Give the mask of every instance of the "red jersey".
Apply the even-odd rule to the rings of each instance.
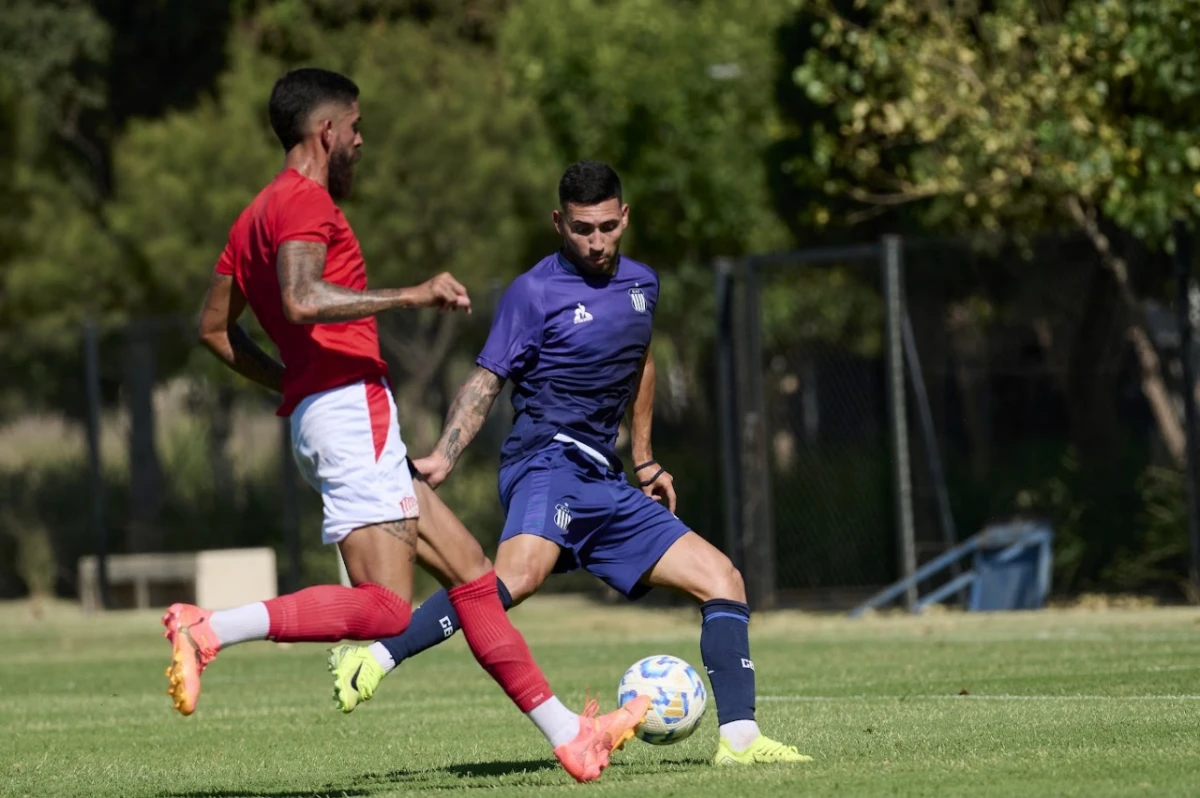
[[[276,266],[276,256],[281,243],[288,241],[320,242],[327,247],[323,280],[355,290],[366,290],[367,282],[364,261],[358,241],[344,216],[325,188],[292,169],[286,169],[261,191],[234,223],[226,247],[215,268],[218,273],[233,276],[258,320],[275,345],[285,366],[283,378],[283,401],[276,414],[287,417],[305,396],[365,379],[387,376],[387,367],[380,354],[376,320],[373,316],[345,323],[299,324],[290,323],[284,313]]]

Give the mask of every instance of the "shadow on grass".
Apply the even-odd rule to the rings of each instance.
[[[479,777],[495,777],[527,773],[533,773],[559,769],[559,765],[555,761],[545,760],[529,760],[527,761],[515,761],[472,763],[464,763],[443,767],[440,771],[464,778]]]
[[[418,771],[398,770],[382,774],[376,773],[365,774],[360,781],[378,784],[415,783],[440,779],[444,773],[464,779],[486,779],[523,774],[530,775],[561,770],[561,766],[554,760],[507,761],[455,764],[444,767]],[[707,766],[711,765],[710,760],[698,758],[639,763],[613,762],[605,773],[632,775],[659,773],[666,769],[682,767]],[[484,781],[476,785],[459,782],[446,788],[489,787],[494,786]]]
[[[240,790],[227,790],[219,789],[169,793],[162,793],[158,798],[358,798],[371,795],[371,791],[363,789],[336,789],[323,788],[315,790],[298,790],[259,792]]]
[[[357,779],[355,783],[379,790],[392,789],[398,784],[422,787],[426,789],[453,789],[492,788],[496,784],[491,780],[500,777],[519,775],[531,775],[559,770],[560,766],[553,760],[501,761],[453,764],[444,767],[415,770],[405,769],[382,772],[370,772]],[[447,780],[447,775],[457,777],[454,781]]]
[[[441,768],[414,770],[397,770],[385,772],[369,772],[354,781],[355,787],[339,787],[328,783],[308,790],[263,791],[219,788],[181,792],[162,793],[157,798],[361,798],[375,793],[393,790],[395,784],[406,784],[434,790],[442,789],[489,788],[495,786],[487,780],[501,776],[540,772],[558,769],[557,763],[545,759],[519,762],[462,763]],[[479,779],[475,782],[447,781],[447,775],[455,776],[459,779]]]
[[[158,798],[359,798],[392,789],[397,784],[420,785],[431,790],[472,788],[489,789],[497,786],[489,779],[517,775],[532,775],[561,769],[555,760],[538,760],[461,763],[444,767],[419,770],[396,770],[385,772],[369,772],[354,781],[364,786],[341,788],[326,784],[315,789],[260,792],[230,789],[215,789],[161,794]],[[660,773],[664,768],[701,766],[708,765],[708,760],[696,758],[653,763],[613,763],[607,772],[618,772],[628,775]],[[457,776],[461,781],[446,783],[445,775]]]

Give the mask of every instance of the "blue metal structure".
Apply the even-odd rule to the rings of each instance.
[[[990,526],[921,567],[912,575],[884,589],[850,612],[850,617],[859,617],[868,610],[884,606],[911,589],[916,589],[921,582],[950,567],[968,555],[974,555],[972,568],[917,600],[912,609],[915,614],[931,604],[940,602],[969,587],[967,609],[974,612],[1041,609],[1050,590],[1053,531],[1047,523],[1039,521],[1019,521]]]

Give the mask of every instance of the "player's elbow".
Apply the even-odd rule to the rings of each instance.
[[[311,324],[316,321],[317,309],[311,304],[292,298],[285,297],[283,301],[283,309],[284,315],[288,322],[295,324]]]
[[[228,332],[226,329],[214,330],[201,324],[197,331],[197,342],[206,349],[211,352],[218,353],[228,346]]]

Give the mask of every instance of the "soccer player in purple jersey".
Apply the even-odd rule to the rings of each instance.
[[[499,595],[507,608],[533,595],[551,573],[583,568],[634,601],[656,587],[672,588],[698,601],[702,617],[701,652],[717,705],[720,735],[714,765],[807,761],[811,758],[760,733],[755,718],[755,674],[748,643],[749,612],[742,577],[728,558],[674,515],[676,498],[671,475],[654,460],[650,442],[655,376],[650,343],[659,285],[653,269],[620,254],[619,246],[629,216],[617,174],[606,164],[588,161],[569,166],[559,184],[560,207],[552,217],[563,247],[517,278],[504,294],[476,369],[457,394],[435,451],[414,464],[435,487],[448,477],[463,450],[480,430],[505,380],[512,381],[513,429],[502,448],[498,491],[507,516],[495,560]],[[410,657],[450,637],[460,625],[445,590],[416,609],[404,634],[366,646],[340,646],[331,652],[335,699],[345,713],[371,697],[385,674]],[[628,484],[615,449],[619,423],[632,405],[632,453],[640,489]]]

